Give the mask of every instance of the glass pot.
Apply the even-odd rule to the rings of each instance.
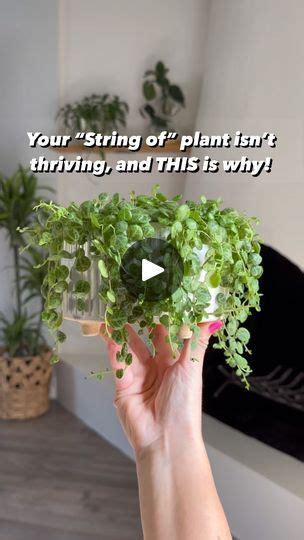
[[[90,243],[88,242],[83,245],[84,252],[91,260],[91,264],[88,270],[81,272],[76,271],[73,267],[73,259],[62,259],[62,263],[71,269],[70,278],[70,284],[68,290],[64,293],[63,300],[63,319],[80,323],[83,336],[94,336],[99,334],[100,326],[105,314],[105,306],[98,294],[102,279],[98,267],[98,259],[92,259],[90,252]],[[86,302],[86,310],[79,310],[77,307],[76,297],[73,293],[75,283],[81,279],[90,283],[90,295]],[[210,304],[206,310],[209,316],[202,319],[201,323],[211,321],[218,319],[213,314],[217,307],[216,297],[219,292],[223,292],[224,288],[220,287],[214,288],[208,287],[211,297]],[[169,234],[169,229],[162,227],[157,223],[152,223],[155,230],[155,237],[165,240]],[[205,260],[208,249],[208,245],[204,245],[201,250],[194,249],[202,265]],[[182,326],[180,333],[180,337],[184,339],[191,337],[192,333],[186,324]],[[65,243],[64,249],[70,253],[75,252],[75,245]],[[206,276],[206,271],[201,269],[200,281],[204,283]],[[154,317],[154,322],[159,323],[159,317]]]

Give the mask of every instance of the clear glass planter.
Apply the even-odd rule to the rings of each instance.
[[[98,267],[98,259],[92,259],[89,241],[82,246],[86,256],[90,257],[91,263],[90,267],[87,271],[81,272],[76,271],[73,267],[74,259],[62,259],[62,263],[71,269],[69,289],[64,293],[63,300],[63,318],[66,320],[75,321],[81,324],[83,335],[91,336],[99,333],[100,325],[104,318],[105,310],[105,305],[98,295],[102,279]],[[77,305],[76,297],[73,292],[75,284],[80,279],[84,280],[90,283],[90,293],[86,303],[86,310],[78,310]],[[219,292],[225,292],[222,287],[213,288],[208,286],[211,297],[210,304],[206,310],[209,315],[203,318],[201,322],[206,322],[218,319],[213,314],[217,307],[216,297]],[[163,227],[157,223],[152,223],[155,230],[155,237],[166,241],[171,229]],[[208,249],[208,246],[204,245],[201,250],[194,250],[202,264],[205,260]],[[72,253],[76,250],[76,246],[71,244],[65,243],[64,248],[67,252]],[[206,278],[206,271],[201,269],[200,281],[203,283]],[[159,317],[154,317],[154,322],[159,323]]]
[[[83,272],[79,272],[73,268],[74,259],[62,259],[62,263],[71,269],[69,289],[64,293],[63,300],[63,319],[81,322],[98,321],[102,321],[105,313],[105,307],[98,294],[101,283],[101,276],[98,267],[98,260],[92,260],[92,257],[90,253],[90,245],[88,242],[82,246],[86,256],[90,258],[91,262],[89,269]],[[76,298],[73,292],[75,284],[80,279],[90,283],[90,293],[86,303],[86,310],[78,310],[77,305]],[[65,242],[64,249],[70,253],[74,252],[76,246],[66,243]]]

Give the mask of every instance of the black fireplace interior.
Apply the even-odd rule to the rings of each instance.
[[[224,358],[220,352],[209,347],[204,367],[204,411],[223,422],[263,442],[304,462],[304,327],[304,274],[296,265],[272,248],[264,245],[261,252],[264,271],[261,281],[261,312],[255,313],[246,321],[246,326],[251,333],[250,348],[252,352],[250,363],[253,370],[252,376],[252,389],[248,391],[234,382],[230,375],[231,370],[224,368]],[[263,395],[254,391],[254,381],[262,381],[258,386],[262,391]],[[289,397],[290,403],[286,404],[284,396]],[[266,393],[271,397],[263,397]]]

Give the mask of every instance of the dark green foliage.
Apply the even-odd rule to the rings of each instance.
[[[65,338],[58,330],[62,322],[62,302],[64,291],[70,286],[69,275],[72,268],[84,269],[90,264],[97,264],[101,275],[100,297],[105,305],[105,315],[106,331],[122,348],[116,359],[126,365],[115,373],[120,377],[132,359],[127,347],[127,333],[124,327],[126,323],[139,322],[139,333],[147,331],[149,336],[155,325],[154,317],[160,317],[160,321],[169,329],[169,339],[174,355],[182,344],[178,336],[179,328],[185,323],[196,333],[197,323],[208,316],[207,310],[211,299],[210,288],[222,287],[216,298],[218,306],[213,314],[225,320],[225,326],[217,334],[218,342],[215,346],[223,350],[227,362],[245,382],[250,372],[249,365],[243,355],[248,351],[249,332],[242,325],[253,309],[259,310],[258,278],[262,272],[259,242],[252,226],[252,220],[232,209],[221,209],[221,200],[208,200],[203,196],[199,202],[190,201],[181,205],[179,196],[169,200],[155,186],[151,196],[131,194],[130,201],[122,200],[118,194],[111,196],[103,192],[99,198],[79,205],[73,203],[66,208],[44,202],[37,206],[38,215],[43,214],[44,218],[26,229],[31,246],[40,245],[41,239],[47,236],[49,253],[47,260],[47,273],[43,285],[45,304],[43,318],[50,328],[57,332],[57,342]],[[151,304],[145,298],[132,298],[122,285],[120,277],[120,266],[122,258],[129,245],[140,238],[154,237],[160,226],[168,231],[168,239],[180,253],[184,266],[184,277],[181,285],[170,298]],[[75,284],[73,292],[78,298],[79,309],[84,308],[90,289],[90,284],[81,279]],[[71,269],[61,264],[65,241],[76,246],[71,261]],[[203,246],[209,246],[203,268],[206,273],[205,282],[199,281],[202,268],[195,250],[201,250]],[[89,240],[90,254],[85,257],[83,247]]]
[[[109,96],[109,94],[98,95],[93,94],[82,99],[72,104],[67,104],[60,109],[57,115],[62,121],[63,125],[69,132],[70,135],[80,131],[92,131],[98,133],[108,134],[115,130],[119,130],[120,127],[126,125],[126,117],[129,110],[127,103],[123,101],[117,96]]]
[[[30,171],[19,166],[18,170],[9,179],[0,173],[0,228],[5,230],[9,244],[13,254],[14,272],[15,276],[14,287],[16,302],[16,307],[11,321],[2,314],[0,316],[0,343],[11,356],[18,355],[25,356],[37,354],[45,344],[41,332],[41,319],[40,312],[34,315],[28,316],[25,307],[28,302],[35,298],[41,302],[41,289],[47,268],[42,266],[43,257],[40,249],[32,246],[25,255],[20,253],[25,244],[26,237],[20,233],[20,229],[32,226],[37,218],[33,208],[41,200],[37,179]],[[39,218],[43,219],[43,212]]]
[[[145,72],[142,90],[144,98],[148,102],[141,107],[140,112],[142,116],[149,119],[151,128],[156,131],[160,131],[163,129],[168,129],[173,116],[177,114],[182,107],[185,107],[185,100],[184,95],[180,87],[175,84],[172,84],[168,77],[169,69],[165,66],[163,62],[159,61],[153,70],[149,70]]]

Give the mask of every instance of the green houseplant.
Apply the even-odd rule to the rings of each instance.
[[[47,273],[42,287],[45,304],[43,318],[53,332],[58,343],[64,341],[65,335],[60,329],[63,319],[62,305],[66,294],[72,295],[80,312],[86,312],[91,293],[91,284],[85,273],[90,268],[97,267],[100,275],[98,294],[104,309],[100,316],[105,321],[106,329],[115,341],[123,346],[117,358],[123,365],[115,374],[120,378],[133,358],[127,350],[127,333],[124,327],[125,323],[139,323],[140,332],[147,332],[148,336],[155,325],[155,316],[168,328],[171,347],[175,353],[181,345],[178,329],[186,323],[195,333],[198,323],[210,315],[211,290],[219,287],[213,316],[225,319],[225,326],[218,334],[218,341],[215,346],[223,350],[227,362],[246,383],[250,368],[244,355],[248,351],[249,331],[242,325],[253,309],[259,310],[258,279],[262,272],[260,246],[251,220],[232,209],[221,209],[221,200],[208,200],[202,196],[199,202],[189,201],[182,205],[179,195],[170,200],[160,193],[157,185],[150,196],[132,194],[129,201],[120,198],[118,194],[101,193],[97,199],[77,205],[73,203],[66,208],[42,201],[37,207],[38,214],[43,214],[38,222],[26,229],[29,246],[48,246],[48,256],[43,263],[47,266]],[[133,298],[122,285],[120,277],[120,267],[123,255],[133,242],[154,236],[158,228],[168,231],[167,239],[178,251],[183,261],[184,271],[182,283],[171,297],[152,304],[144,298]],[[204,246],[208,248],[203,264],[195,252]],[[201,277],[202,267],[206,276],[202,283]],[[72,271],[79,277],[71,280]]]
[[[149,119],[151,131],[159,131],[164,129],[168,130],[173,117],[179,112],[182,107],[185,107],[185,100],[183,92],[179,86],[171,83],[168,76],[169,70],[162,61],[158,61],[153,69],[145,72],[142,88],[143,95],[146,102],[140,109],[140,112],[143,117]]]
[[[0,174],[0,228],[5,230],[7,239],[13,256],[14,288],[15,304],[11,318],[0,313],[0,343],[1,347],[0,364],[0,416],[4,418],[26,418],[42,414],[48,407],[48,389],[50,378],[50,371],[49,362],[50,354],[42,332],[42,308],[41,287],[45,274],[44,267],[37,270],[33,267],[40,264],[42,260],[41,250],[33,247],[24,254],[20,252],[24,246],[24,238],[17,229],[32,225],[36,218],[33,208],[40,199],[36,177],[27,170],[20,166],[14,174],[8,178]],[[31,300],[35,300],[35,313],[29,313],[28,308]]]
[[[57,115],[64,127],[71,135],[77,132],[86,131],[100,132],[105,134],[109,134],[114,130],[118,130],[121,126],[125,127],[127,115],[129,108],[126,102],[121,100],[117,95],[113,96],[106,94],[101,95],[93,94],[83,98],[79,101],[73,103],[69,103],[60,108]]]

